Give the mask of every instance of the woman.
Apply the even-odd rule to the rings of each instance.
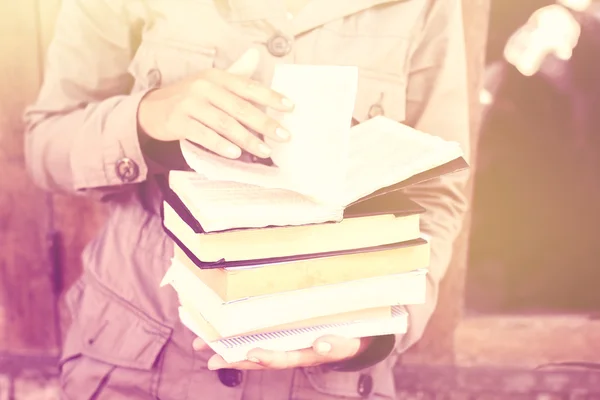
[[[82,254],[86,272],[66,297],[74,320],[66,338],[61,365],[62,396],[69,399],[279,399],[394,398],[392,367],[397,356],[419,339],[435,305],[438,285],[448,265],[465,206],[462,190],[468,176],[459,173],[411,188],[409,194],[429,210],[423,219],[423,231],[432,237],[432,256],[427,305],[409,307],[410,332],[397,338],[394,351],[389,338],[363,339],[322,338],[312,349],[288,353],[255,352],[256,362],[228,365],[205,349],[178,321],[176,294],[158,288],[172,255],[172,244],[162,230],[158,209],[161,199],[153,176],[182,166],[176,140],[187,138],[226,157],[237,158],[243,150],[262,158],[268,157],[269,149],[248,132],[248,127],[276,140],[287,140],[286,132],[260,110],[261,105],[284,111],[294,107],[267,86],[276,63],[356,64],[361,70],[354,118],[360,122],[378,113],[460,143],[468,154],[468,122],[463,31],[460,0],[349,0],[345,1],[189,0],[64,0],[48,55],[44,84],[36,104],[27,111],[27,166],[38,184],[48,189],[98,197],[109,204],[111,214],[106,226]],[[244,59],[233,66],[237,73],[226,72],[250,47],[259,51],[261,60],[249,79]]]

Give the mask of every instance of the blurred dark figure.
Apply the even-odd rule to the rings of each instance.
[[[468,304],[479,305],[478,311],[507,312],[523,311],[594,312],[600,310],[600,293],[597,289],[600,278],[600,11],[596,3],[583,13],[571,12],[581,27],[581,35],[570,59],[565,62],[551,55],[545,59],[539,72],[530,77],[523,76],[516,68],[504,62],[495,64],[491,86],[496,88],[493,103],[487,111],[481,137],[473,207],[474,211],[470,263]],[[503,51],[491,48],[490,53],[496,61]],[[505,0],[495,1],[496,7],[508,4]]]

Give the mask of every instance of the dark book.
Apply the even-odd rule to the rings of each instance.
[[[403,191],[408,186],[465,168],[467,163],[460,158],[373,193],[341,210],[341,219],[324,207],[323,220],[311,223],[281,226],[263,226],[206,231],[201,222],[202,213],[197,210],[201,201],[190,188],[196,184],[212,186],[196,174],[178,171],[172,173],[170,182],[163,178],[159,181],[164,197],[162,213],[165,230],[200,268],[246,267],[254,265],[272,264],[319,257],[328,257],[361,252],[379,251],[405,244],[420,244],[420,215],[426,210],[405,195]],[[219,189],[225,191],[237,186],[232,184]],[[262,207],[268,207],[270,202],[266,202]]]

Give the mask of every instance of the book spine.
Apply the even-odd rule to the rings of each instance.
[[[156,179],[157,184],[165,202],[167,202],[184,222],[189,225],[191,229],[193,229],[195,233],[200,234],[205,233],[205,232],[200,223],[195,218],[176,193],[170,188],[167,177],[163,175],[158,175]],[[164,206],[161,204],[161,217],[164,222]]]

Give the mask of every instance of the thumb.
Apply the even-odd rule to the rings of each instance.
[[[232,74],[244,76],[249,78],[253,75],[257,68],[260,60],[260,55],[258,50],[254,48],[250,48],[235,62],[229,67],[227,71]]]
[[[317,339],[313,345],[313,350],[318,354],[324,357],[336,360],[348,358],[355,356],[361,349],[361,339],[357,338],[348,338],[328,335]]]
[[[196,351],[201,351],[205,350],[209,348],[208,344],[200,338],[195,338],[192,344],[193,349]]]

